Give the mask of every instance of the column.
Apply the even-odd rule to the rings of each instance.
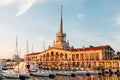
[[[74,54],[75,56],[75,63],[76,61],[76,53]]]
[[[80,54],[79,52],[79,61],[81,61]]]
[[[114,67],[114,61],[112,62],[113,64],[113,69]]]
[[[107,60],[107,53],[105,51],[105,60]]]
[[[92,66],[92,61],[90,59],[90,70],[92,67],[91,64]]]
[[[106,51],[106,60],[108,60],[108,56]]]
[[[106,59],[106,52],[107,51],[103,50],[104,58],[105,61]]]
[[[53,56],[54,58],[54,63],[55,61],[55,57],[56,53],[55,52]]]
[[[111,68],[113,68],[113,61],[111,61]]]
[[[104,61],[104,65],[106,69],[106,61]]]
[[[47,57],[46,59],[47,55],[45,54],[45,63],[47,60],[46,61]]]
[[[49,61],[51,61],[50,58],[51,60],[50,56],[51,58],[50,52],[49,54]]]
[[[84,61],[84,70],[86,67],[86,61]]]
[[[96,60],[96,54],[94,49],[94,60]]]
[[[107,51],[107,60],[109,60],[109,53]]]
[[[108,51],[108,58],[110,61],[110,53]]]
[[[99,65],[98,63],[100,62],[96,61],[96,67],[100,66]]]
[[[118,61],[119,65],[119,69],[120,67],[120,61]]]

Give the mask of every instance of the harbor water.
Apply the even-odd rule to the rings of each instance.
[[[120,80],[120,75],[108,75],[100,76],[96,75],[86,76],[82,75],[84,76],[80,75],[78,76],[73,77],[67,76],[56,76],[55,78],[43,77],[38,77],[32,76],[29,78],[23,79],[26,80]],[[24,80],[22,79],[1,79],[4,80]]]

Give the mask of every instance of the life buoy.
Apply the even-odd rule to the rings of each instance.
[[[31,68],[30,67],[29,63],[27,66],[26,64],[27,69]]]

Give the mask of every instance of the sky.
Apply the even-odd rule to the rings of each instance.
[[[51,46],[53,42],[56,38],[56,33],[59,32],[60,20],[60,8],[62,4],[63,6],[63,30],[67,35],[66,39],[70,41],[70,46],[74,46],[76,48],[84,47],[88,47],[90,45],[96,46],[105,45],[109,45],[116,51],[120,51],[120,4],[120,0],[0,0],[0,59],[7,58],[12,58],[12,55],[15,54],[16,42],[16,34],[18,38],[18,51],[20,56],[23,57],[27,54],[26,49],[27,45],[27,41],[28,39],[29,53],[34,52],[39,52],[44,50],[44,45],[46,50],[50,44]]]

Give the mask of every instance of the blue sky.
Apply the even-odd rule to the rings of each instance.
[[[116,51],[120,50],[120,4],[120,0],[0,0],[0,51],[0,58],[11,58],[12,56],[15,52],[15,40],[16,35],[18,35],[18,39],[19,49],[20,56],[24,56],[26,53],[26,40],[28,37],[29,45],[29,52],[32,52],[32,44],[35,52],[43,51],[43,42],[45,42],[45,44],[46,50],[49,45],[52,45],[53,39],[54,41],[56,37],[56,33],[59,31],[60,19],[60,6],[62,5],[64,6],[63,11],[63,23],[64,31],[67,35],[67,40],[69,40],[71,47],[72,45],[76,48],[85,46],[86,48],[90,45],[96,46],[103,45],[109,45]]]

